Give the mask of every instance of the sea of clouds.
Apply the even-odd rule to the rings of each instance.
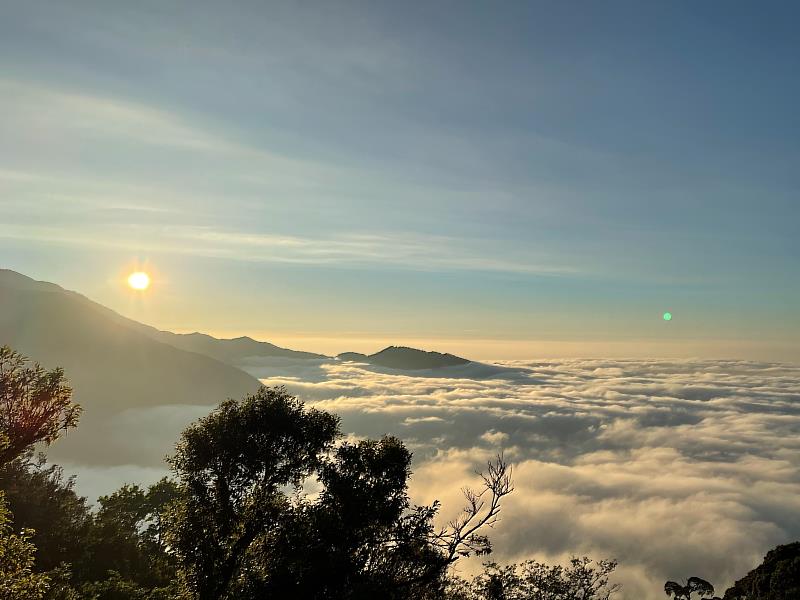
[[[616,579],[623,584],[623,599],[663,598],[663,581],[696,575],[712,581],[721,591],[760,562],[766,551],[776,545],[800,539],[800,366],[735,361],[585,360],[539,360],[467,365],[439,371],[404,373],[337,361],[270,364],[254,362],[245,367],[268,385],[282,385],[311,405],[340,414],[344,432],[358,436],[398,435],[415,453],[411,494],[416,503],[443,502],[442,519],[454,516],[462,506],[460,487],[477,482],[475,471],[500,452],[513,464],[516,491],[505,502],[501,520],[491,533],[496,561],[539,560],[557,563],[573,554],[620,560]],[[149,482],[164,473],[163,458],[185,424],[209,411],[207,406],[167,406],[118,414],[104,429],[108,451],[91,461],[77,456],[64,470],[79,473],[78,488],[89,497],[108,492],[123,481]],[[465,575],[477,566],[473,563],[460,568]]]

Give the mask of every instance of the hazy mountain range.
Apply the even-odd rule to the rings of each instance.
[[[6,344],[48,367],[62,366],[75,389],[76,398],[86,409],[96,413],[113,413],[133,407],[182,404],[205,405],[215,404],[227,397],[239,397],[258,388],[259,381],[238,367],[248,360],[268,358],[308,361],[334,360],[324,355],[287,349],[246,337],[219,339],[202,333],[180,334],[160,330],[127,318],[81,295],[51,283],[37,281],[14,271],[0,269],[0,344]],[[338,360],[348,360],[401,370],[432,369],[465,364],[471,361],[452,355],[392,346],[374,354],[346,353],[339,355]]]

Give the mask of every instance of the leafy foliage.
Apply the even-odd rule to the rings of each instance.
[[[12,533],[8,509],[6,507],[4,497],[0,491],[0,597],[4,600],[41,600],[49,588],[49,577],[40,573],[35,573],[33,569],[35,547],[30,541],[31,532],[25,529],[19,534]]]
[[[222,403],[218,409],[185,430],[171,463],[185,494],[184,500],[173,513],[169,543],[181,560],[188,588],[200,599],[224,597],[239,574],[257,568],[250,547],[258,536],[275,528],[291,505],[284,487],[298,487],[319,464],[321,454],[331,446],[338,435],[338,419],[330,414],[314,410],[305,411],[301,402],[281,391],[262,388],[257,393],[239,401],[230,400]]]
[[[31,450],[22,456],[0,467],[0,490],[4,491],[16,526],[33,530],[31,540],[39,550],[36,563],[39,570],[49,571],[58,567],[63,563],[71,563],[81,565],[89,563],[88,542],[92,525],[92,517],[85,499],[78,496],[74,491],[74,478],[65,478],[60,467],[53,465],[47,465],[43,456],[35,456]]]
[[[99,508],[94,516],[91,538],[89,542],[90,564],[80,573],[86,581],[102,581],[108,573],[114,573],[116,579],[130,582],[147,590],[169,587],[175,578],[177,565],[172,554],[168,552],[163,535],[163,519],[169,507],[179,496],[178,485],[165,478],[145,490],[136,485],[126,485],[111,495],[99,497]]]
[[[665,583],[664,590],[667,596],[673,596],[675,600],[692,600],[692,595],[697,594],[701,600],[721,600],[717,597],[711,598],[710,596],[714,594],[714,587],[707,581],[697,577],[690,577],[684,585],[673,581],[669,581]]]
[[[787,600],[800,598],[800,542],[793,543],[779,546],[768,552],[762,564],[754,569],[725,592],[723,600]]]
[[[462,515],[440,531],[432,526],[439,504],[428,507],[411,506],[407,493],[411,455],[399,440],[391,437],[334,445],[340,436],[337,416],[306,407],[282,388],[264,388],[240,401],[229,400],[185,431],[171,463],[185,494],[171,515],[169,544],[181,560],[186,594],[199,600],[226,598],[301,597],[312,599],[442,597],[447,567],[462,556],[490,551],[490,544],[477,530],[496,522],[501,498],[512,491],[510,470],[502,460],[490,465],[481,492],[467,491],[467,507]],[[319,489],[317,494],[303,493],[303,486]]]
[[[165,591],[173,584],[176,577],[176,563],[163,544],[162,517],[177,493],[177,486],[165,479],[145,490],[135,486],[125,486],[112,495],[100,497],[97,511],[92,512],[84,499],[73,491],[73,478],[64,478],[59,467],[46,464],[41,456],[35,458],[29,451],[26,455],[0,467],[0,489],[5,490],[15,526],[29,529],[30,539],[39,549],[35,565],[37,571],[49,573],[53,585],[46,597],[50,600],[72,600],[83,598],[102,600],[134,598],[171,598]]]
[[[36,443],[51,444],[66,430],[77,425],[81,408],[72,402],[72,390],[65,381],[63,369],[47,371],[37,363],[30,365],[28,359],[4,345],[0,350],[0,464],[8,462]]]
[[[618,592],[621,586],[609,582],[610,576],[617,567],[617,562],[612,560],[600,560],[595,563],[587,557],[573,557],[567,566],[556,565],[552,566],[531,560],[522,563],[502,566],[495,563],[486,563],[484,572],[469,582],[454,580],[451,586],[450,594],[453,600],[608,600]]]
[[[387,437],[379,441],[370,440],[339,446],[332,459],[320,466],[319,482],[324,486],[317,500],[299,502],[289,510],[275,530],[257,540],[254,550],[263,569],[257,578],[249,577],[243,588],[247,590],[247,597],[282,597],[294,589],[302,598],[350,598],[355,597],[398,598],[419,597],[431,587],[442,588],[445,559],[429,542],[435,534],[430,521],[435,511],[428,508],[411,508],[406,488],[411,455],[397,439]]]

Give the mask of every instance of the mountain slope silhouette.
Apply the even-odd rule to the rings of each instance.
[[[157,340],[146,332],[151,328],[130,320],[78,294],[49,283],[39,282],[12,271],[0,269],[0,344],[5,344],[47,367],[62,366],[74,389],[76,401],[84,406],[85,414],[112,413],[135,407],[175,404],[215,404],[228,397],[239,397],[258,388],[259,381],[243,371],[205,355],[187,351]]]

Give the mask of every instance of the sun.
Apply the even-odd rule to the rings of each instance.
[[[150,284],[150,278],[148,274],[142,271],[138,271],[130,274],[128,278],[128,285],[132,288],[136,290],[143,291],[147,289]]]

